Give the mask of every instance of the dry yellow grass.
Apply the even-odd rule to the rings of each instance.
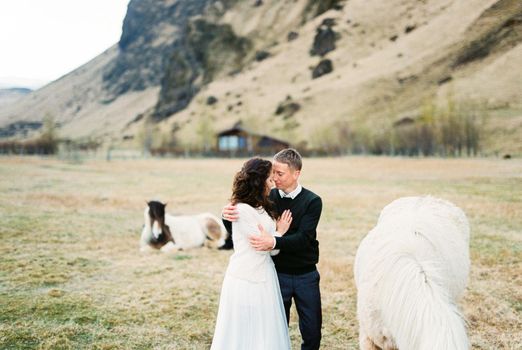
[[[145,201],[154,198],[168,201],[168,210],[173,213],[219,212],[229,196],[232,177],[244,160],[203,159],[197,160],[167,159],[104,162],[91,160],[80,164],[70,164],[54,159],[2,157],[0,161],[0,349],[203,349],[210,348],[221,283],[230,252],[203,249],[181,252],[175,255],[139,254],[138,244]],[[408,195],[431,194],[453,201],[467,213],[472,227],[471,253],[472,268],[469,286],[460,304],[469,323],[469,333],[474,349],[519,349],[522,342],[522,161],[477,159],[461,160],[350,157],[330,159],[306,159],[301,183],[323,196],[324,208],[319,230],[321,255],[319,264],[324,307],[323,349],[353,349],[357,347],[356,293],[353,280],[352,265],[358,243],[374,224],[382,207],[397,197]],[[293,349],[300,348],[295,312],[291,324]]]

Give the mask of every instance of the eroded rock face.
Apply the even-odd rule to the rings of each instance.
[[[519,2],[518,6],[513,6],[514,2],[507,0],[500,0],[493,6],[482,14],[468,30],[472,39],[465,43],[452,64],[453,68],[459,67],[486,57],[494,52],[500,52],[506,50],[507,48],[514,47],[522,41],[522,7]],[[506,15],[500,17],[499,13],[505,13]]]
[[[222,72],[226,74],[240,69],[250,45],[248,40],[235,35],[231,27],[227,25],[212,23],[223,13],[238,0],[173,0],[160,2],[152,0],[132,0],[129,4],[127,14],[124,21],[122,36],[118,45],[120,51],[117,58],[104,69],[103,76],[104,89],[107,93],[107,103],[130,91],[140,91],[152,86],[162,86],[159,98],[153,114],[156,120],[162,119],[186,107],[204,84],[208,83],[218,74]]]
[[[185,108],[199,91],[203,85],[209,83],[218,75],[231,74],[241,70],[248,52],[251,48],[251,42],[247,39],[236,36],[231,27],[227,25],[209,22],[201,17],[189,22],[187,26],[186,36],[181,49],[173,53],[166,69],[165,75],[161,83],[161,90],[159,99],[154,111],[154,119],[160,120]]]
[[[312,47],[310,51],[310,55],[315,56],[313,55],[325,56],[329,52],[335,50],[336,47],[335,42],[337,40],[338,34],[332,28],[335,24],[335,20],[331,18],[326,18],[316,30],[316,33]]]
[[[287,97],[284,101],[279,104],[275,112],[275,115],[280,115],[285,119],[287,119],[291,117],[301,109],[301,105],[293,100],[291,96],[287,96]]]
[[[270,57],[270,52],[263,50],[261,50],[256,52],[255,57],[256,61],[262,61],[269,57]]]
[[[183,38],[189,18],[202,13],[212,0],[171,1],[133,0],[129,4],[127,14],[124,21],[122,35],[118,45],[120,51],[117,58],[104,69],[103,76],[104,89],[108,92],[109,100],[115,99],[120,95],[130,91],[143,90],[151,86],[159,85],[169,64],[173,52],[183,48]]]
[[[309,19],[320,15],[331,9],[336,10],[342,10],[345,0],[309,0],[305,12],[307,15],[304,19]]]
[[[113,101],[119,96],[130,91],[144,90],[149,87],[161,85],[161,91],[155,114],[160,119],[185,107],[201,87],[193,84],[200,75],[205,83],[211,81],[221,68],[218,64],[225,63],[224,72],[241,70],[242,60],[251,46],[247,39],[236,36],[230,27],[214,23],[211,18],[216,19],[239,0],[193,0],[189,1],[177,0],[164,1],[144,0],[131,0],[123,25],[123,32],[118,46],[120,50],[118,57],[104,69],[103,76],[104,89],[107,93],[106,103]],[[309,1],[306,12],[311,18],[331,9],[340,7],[341,1],[331,0],[327,1]],[[331,50],[335,39],[329,25],[320,35],[317,45],[317,54],[322,55]],[[260,1],[252,4],[259,6],[264,3]],[[220,50],[229,52],[221,54]],[[258,61],[267,57],[263,56]]]
[[[312,78],[315,79],[320,77],[333,71],[333,65],[331,60],[329,59],[324,59],[319,62],[319,63],[314,69],[312,73]]]
[[[213,105],[217,103],[218,101],[218,99],[214,96],[209,96],[206,101],[206,104],[209,105]]]
[[[290,31],[287,35],[287,41],[289,42],[297,39],[299,35],[298,32],[292,31]]]
[[[120,54],[103,71],[103,88],[106,93],[104,103],[110,103],[127,92],[144,90],[153,86],[161,86],[159,97],[152,114],[155,120],[161,120],[185,108],[202,87],[217,77],[240,72],[248,59],[264,60],[271,54],[260,50],[256,55],[250,52],[254,47],[249,39],[236,35],[231,26],[219,22],[219,18],[240,0],[171,0],[158,2],[153,0],[131,0],[123,25],[123,32],[118,46]],[[335,48],[335,34],[331,28],[332,23],[324,23],[318,31],[318,36],[313,49],[315,53],[322,56]],[[303,16],[316,16],[333,8],[339,8],[341,1],[310,1]],[[254,6],[261,6],[264,2],[254,2]]]

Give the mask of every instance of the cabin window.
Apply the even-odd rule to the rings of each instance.
[[[246,138],[234,135],[230,135],[232,136],[224,136],[220,137],[219,142],[219,149],[222,150],[233,150],[242,149],[246,148]]]
[[[239,148],[242,149],[246,148],[247,144],[246,146],[246,138],[242,137],[238,137],[238,140]]]

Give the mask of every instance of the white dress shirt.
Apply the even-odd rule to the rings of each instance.
[[[282,190],[278,190],[281,197],[282,198],[288,198],[295,199],[295,198],[302,190],[302,186],[298,183],[297,187],[291,192],[290,193],[286,193]]]

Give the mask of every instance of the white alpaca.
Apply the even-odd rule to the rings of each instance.
[[[169,214],[164,211],[166,205],[156,201],[150,201],[144,211],[144,219],[145,223],[142,232],[140,242],[140,249],[142,252],[150,250],[154,248],[167,252],[187,249],[204,246],[211,248],[217,248],[224,245],[227,232],[221,221],[215,216],[209,213],[204,213],[195,215],[175,216]]]
[[[470,267],[469,252],[469,226],[466,216],[460,208],[447,201],[428,196],[426,197],[406,197],[395,200],[383,209],[376,225],[361,242],[356,254],[354,268],[355,280],[358,292],[357,301],[357,315],[359,322],[359,341],[361,349],[440,350],[464,350],[470,347],[466,333],[465,322],[455,303],[466,287]]]

